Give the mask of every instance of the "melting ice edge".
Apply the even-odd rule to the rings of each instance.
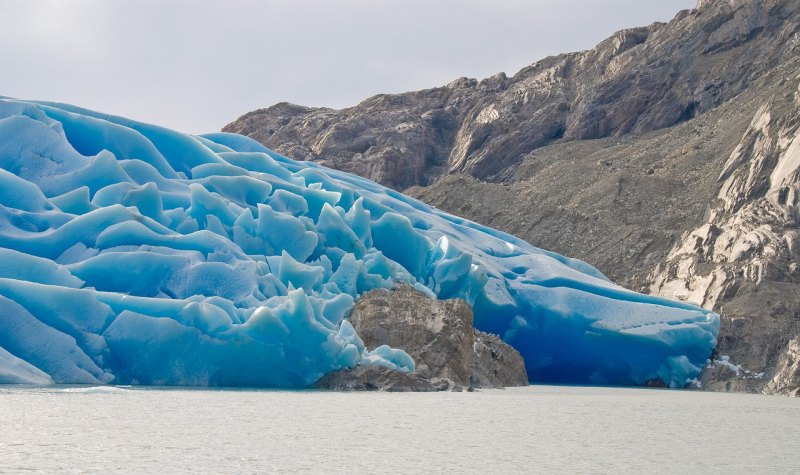
[[[363,178],[282,156],[243,136],[221,133],[196,136],[63,104],[0,98],[0,383],[88,383],[305,388],[330,371],[367,363],[413,372],[414,362],[401,348],[366,349],[346,317],[358,294],[404,282],[438,299],[461,297],[474,307],[476,328],[498,334],[523,354],[531,382],[637,385],[655,378],[677,388],[698,375],[716,343],[720,317],[693,305],[630,292],[612,283],[589,264],[540,249],[510,235],[443,212]]]

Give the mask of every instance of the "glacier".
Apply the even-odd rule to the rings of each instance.
[[[697,306],[624,290],[584,262],[542,250],[512,236],[448,214],[365,179],[310,163],[291,160],[248,138],[223,132],[197,136],[64,104],[0,97],[0,383],[45,384],[53,383],[230,386],[306,388],[328,372],[358,365],[376,365],[413,372],[414,362],[402,349],[383,347],[367,350],[346,317],[360,293],[404,282],[437,299],[462,298],[473,306],[476,328],[499,335],[523,355],[531,381],[582,384],[635,385],[658,379],[677,388],[698,375],[716,344],[720,317]]]

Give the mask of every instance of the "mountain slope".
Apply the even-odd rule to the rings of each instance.
[[[401,190],[417,197],[440,208],[514,234],[534,244],[589,261],[614,280],[632,288],[695,302],[723,313],[720,344],[701,381],[709,388],[790,393],[800,388],[800,374],[795,357],[800,341],[800,304],[797,298],[797,140],[800,2],[788,0],[704,0],[693,10],[680,12],[670,23],[620,31],[591,50],[543,59],[509,78],[502,74],[480,81],[462,78],[444,87],[398,95],[375,96],[350,109],[317,109],[281,104],[244,115],[225,129],[246,134],[280,151],[366,176]]]
[[[531,151],[553,142],[618,136],[668,127],[708,111],[743,91],[748,83],[784,60],[795,40],[797,2],[767,0],[721,1],[704,4],[700,10],[680,12],[672,22],[620,31],[591,50],[551,57],[533,64],[509,78],[502,73],[481,81],[461,78],[444,87],[403,94],[375,96],[354,107],[341,110],[307,108],[284,103],[247,114],[225,127],[226,131],[247,135],[292,157],[316,161],[338,169],[353,172],[400,190],[411,185],[425,185],[447,172],[463,172],[483,180],[502,180]]]
[[[796,348],[800,329],[800,293],[798,274],[797,128],[800,111],[797,73],[799,65],[794,62],[763,79],[756,87],[717,109],[681,125],[642,135],[631,135],[618,139],[572,142],[542,148],[524,159],[513,179],[501,184],[481,182],[465,175],[451,175],[428,187],[409,188],[408,193],[436,206],[517,235],[539,245],[587,260],[621,284],[638,290],[697,303],[722,314],[717,360],[701,378],[705,386],[716,389],[777,392],[795,392],[800,385],[795,359],[785,356]],[[783,378],[787,368],[795,367],[788,382],[775,386],[772,377]],[[723,363],[726,355],[733,365]]]

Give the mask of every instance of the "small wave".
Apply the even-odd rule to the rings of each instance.
[[[120,394],[129,392],[130,388],[115,386],[88,386],[86,387],[53,387],[44,389],[48,392],[80,394]]]

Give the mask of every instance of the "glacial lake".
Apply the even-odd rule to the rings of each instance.
[[[234,390],[203,390],[96,387],[30,388],[0,385],[0,472],[135,473],[204,473],[325,472],[409,473],[432,472],[483,473],[540,473],[563,472],[600,473],[731,472],[800,473],[800,399],[772,396],[644,389],[537,386],[466,393],[344,393]]]

